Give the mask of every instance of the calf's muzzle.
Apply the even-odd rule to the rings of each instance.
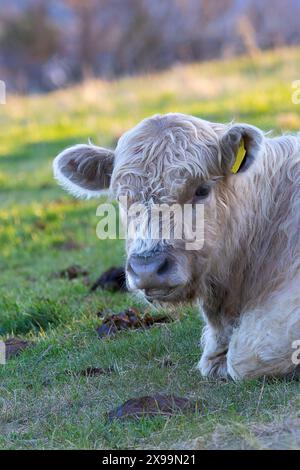
[[[172,284],[171,279],[174,266],[173,260],[166,254],[162,253],[155,253],[147,256],[135,255],[130,256],[127,262],[127,273],[131,278],[136,289],[162,289],[170,287]]]

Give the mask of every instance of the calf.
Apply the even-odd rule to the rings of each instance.
[[[204,376],[229,377],[236,379],[266,375],[279,376],[294,372],[296,361],[292,361],[295,345],[300,337],[300,138],[293,135],[269,139],[258,128],[245,124],[217,124],[178,113],[155,116],[144,120],[121,137],[114,151],[90,145],[77,145],[67,149],[57,156],[54,162],[54,173],[59,183],[77,197],[97,197],[107,190],[120,202],[125,195],[130,203],[126,209],[120,204],[120,212],[123,219],[131,205],[137,202],[148,208],[157,203],[184,205],[191,204],[194,210],[200,203],[204,208],[204,241],[199,249],[186,250],[186,239],[166,239],[147,235],[147,223],[136,237],[127,240],[127,282],[130,289],[140,290],[148,300],[175,304],[184,301],[198,301],[206,323],[202,337],[203,353],[198,367]]]

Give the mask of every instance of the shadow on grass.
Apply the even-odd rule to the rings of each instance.
[[[24,334],[31,332],[45,331],[50,326],[58,326],[62,321],[66,323],[66,308],[64,309],[62,303],[53,300],[41,298],[39,299],[35,299],[30,306],[26,308],[22,308],[15,302],[11,302],[7,299],[2,299],[0,304],[3,308],[2,310],[7,312],[6,316],[1,316],[0,334],[3,335],[13,332],[15,334]]]

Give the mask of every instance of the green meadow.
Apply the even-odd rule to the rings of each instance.
[[[114,148],[120,135],[143,118],[156,113],[181,112],[220,122],[244,121],[276,134],[300,130],[300,106],[292,103],[292,82],[300,78],[300,48],[261,53],[256,57],[178,66],[159,74],[124,78],[116,82],[93,81],[44,95],[8,96],[6,105],[0,105],[0,338],[18,337],[31,341],[33,345],[0,367],[0,447],[8,449],[151,449],[162,449],[300,447],[300,387],[298,381],[270,380],[254,380],[237,383],[204,379],[195,368],[200,356],[201,319],[195,307],[182,307],[171,313],[173,321],[144,330],[119,332],[114,338],[99,339],[95,330],[101,323],[98,312],[115,313],[133,305],[143,313],[152,311],[133,295],[98,290],[91,294],[89,286],[105,269],[125,262],[123,240],[99,240],[96,236],[98,200],[76,201],[58,186],[52,176],[52,159],[66,146],[91,140],[96,144]],[[156,393],[171,393],[194,400],[205,400],[205,405],[195,413],[177,413],[173,415],[109,421],[105,413],[129,399]],[[89,272],[88,279],[79,277],[71,281],[55,274],[75,263]],[[82,377],[66,371],[82,371],[88,367],[113,367],[113,372],[93,377]]]

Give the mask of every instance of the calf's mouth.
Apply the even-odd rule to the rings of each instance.
[[[166,302],[174,302],[179,301],[183,290],[183,286],[179,285],[176,286],[163,289],[144,289],[143,293],[146,299],[147,300],[151,302],[153,301]]]

